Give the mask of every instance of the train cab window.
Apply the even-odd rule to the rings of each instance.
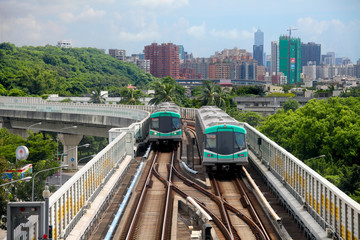
[[[234,153],[234,151],[233,144],[234,146],[233,132],[218,132],[218,137],[217,142],[218,140],[218,146],[217,151],[219,154],[223,154],[226,155]]]
[[[158,129],[159,127],[159,118],[152,118],[152,128],[154,129]]]
[[[178,118],[173,117],[172,120],[173,128],[176,129],[180,129],[180,119]]]
[[[173,117],[167,116],[160,116],[160,126],[159,131],[164,133],[168,133],[172,131],[173,131],[172,128],[172,122],[171,118]]]
[[[208,133],[207,135],[206,133],[205,148],[211,151],[215,151],[216,149],[216,133]]]
[[[245,135],[243,133],[235,132],[234,134],[235,138],[234,145],[234,150],[235,152],[240,151],[246,148],[246,146]]]

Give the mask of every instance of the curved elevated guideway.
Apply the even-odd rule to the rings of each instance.
[[[54,131],[60,131],[66,134],[89,135],[109,137],[109,145],[100,152],[50,197],[50,223],[53,227],[53,239],[67,238],[83,215],[93,214],[87,220],[83,234],[91,227],[97,216],[103,209],[105,204],[126,171],[134,153],[134,139],[144,139],[148,131],[150,113],[154,108],[150,106],[130,106],[83,104],[50,103],[38,98],[20,98],[0,97],[0,125],[23,133],[30,126],[42,121],[42,124],[31,127],[31,130]],[[360,239],[360,205],[283,148],[246,123],[243,124],[246,129],[250,163],[256,167],[263,176],[268,185],[304,230],[309,238],[320,239],[328,239],[333,237],[339,239]],[[182,117],[194,121],[196,109],[182,109]],[[63,129],[75,125],[80,126],[75,129]]]

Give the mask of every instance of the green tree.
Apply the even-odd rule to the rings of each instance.
[[[0,96],[6,96],[7,95],[7,91],[1,83],[0,85]]]
[[[264,90],[262,86],[241,86],[239,87],[237,86],[232,88],[231,94],[235,96],[250,96],[255,95],[260,96],[264,96],[265,94]]]
[[[33,164],[33,173],[53,167],[59,166],[59,162],[54,160],[56,149],[56,143],[50,136],[39,133],[33,133],[29,131],[29,136],[25,139],[24,139],[17,135],[9,133],[5,127],[0,130],[0,173],[2,173],[8,169],[16,169],[22,167],[27,164]],[[19,182],[14,186],[10,185],[5,188],[9,191],[6,192],[0,190],[0,216],[6,211],[6,202],[17,199],[23,201],[31,201],[32,182]],[[45,178],[54,173],[56,170],[52,171],[47,171],[37,176],[35,180],[35,200],[42,200],[42,191],[44,188],[45,182]],[[17,147],[22,145],[27,146],[29,150],[29,156],[27,160],[16,160],[15,153]],[[13,173],[13,179],[20,179],[20,174]],[[2,183],[3,179],[0,179],[0,183]],[[0,228],[5,226],[0,224]]]
[[[133,88],[128,88],[126,87],[122,89],[121,93],[120,93],[122,98],[120,102],[119,102],[120,104],[135,105],[141,105],[141,101],[139,100],[143,95],[142,91],[138,90],[134,90]]]
[[[298,101],[294,99],[290,99],[288,100],[284,103],[283,108],[285,111],[286,112],[290,110],[295,111],[300,105]]]
[[[360,97],[360,87],[355,87],[357,88],[352,88],[345,92],[342,92],[340,95],[340,97]]]
[[[236,108],[227,108],[226,112],[235,119],[240,122],[245,122],[249,124],[254,127],[255,127],[259,126],[261,122],[265,120],[265,118],[261,115],[258,113],[249,111],[245,112],[238,111]]]
[[[228,105],[229,107],[229,99],[230,97],[228,89],[224,89],[219,86],[220,85],[215,85],[210,81],[204,81],[203,86],[199,95],[199,99],[201,103],[202,106],[207,105],[212,105],[217,106],[220,108],[225,109]]]
[[[216,89],[214,84],[210,81],[207,80],[203,82],[203,87],[200,93],[199,100],[200,100],[202,105],[216,105]]]
[[[161,79],[153,81],[152,84],[153,89],[154,88],[155,92],[154,97],[150,100],[149,104],[154,104],[156,105],[162,102],[166,102],[171,101],[175,103],[180,106],[184,106],[184,105],[188,104],[189,100],[188,99],[185,95],[185,89],[181,86],[177,84],[175,80],[170,77],[165,77]]]
[[[26,46],[20,47],[7,43],[0,44],[0,82],[6,90],[15,89],[20,89],[30,95],[38,95],[56,93],[62,96],[80,96],[90,92],[90,89],[97,87],[108,91],[110,87],[119,88],[129,83],[138,86],[146,88],[155,78],[139,69],[135,64],[119,61],[104,53],[96,49],[88,48],[80,48],[64,49],[52,46],[38,47]]]
[[[19,89],[14,88],[12,89],[8,92],[8,96],[12,96],[19,97],[27,96],[27,95],[24,91]]]
[[[325,160],[318,160],[315,165],[311,165],[317,171],[325,177],[336,184],[341,189],[357,199],[356,193],[359,189],[357,182],[356,173],[358,176],[358,169],[354,166],[359,166],[360,150],[360,98],[348,97],[350,98],[332,98],[320,101],[315,99],[308,102],[305,106],[294,111],[285,111],[281,109],[275,114],[267,118],[259,129],[266,135],[300,159],[309,159],[321,155],[326,155]]]
[[[104,95],[106,94],[101,94],[101,89],[97,87],[98,88],[94,88],[91,94],[90,101],[88,102],[98,104],[104,104],[105,102],[105,100]]]

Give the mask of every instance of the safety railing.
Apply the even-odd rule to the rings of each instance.
[[[332,236],[344,239],[360,239],[360,204],[356,202],[343,192],[331,183],[283,148],[251,126],[245,122],[249,146],[256,154],[265,166],[270,170],[273,175],[277,177],[292,194],[314,218],[324,230],[328,231],[328,236]]]

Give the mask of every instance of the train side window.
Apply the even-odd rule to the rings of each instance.
[[[176,129],[180,129],[180,118],[177,118],[173,117],[172,120],[173,128]]]
[[[209,150],[214,151],[216,150],[216,133],[208,133],[207,135],[206,133],[205,148]]]
[[[154,129],[158,129],[159,127],[159,118],[152,118],[152,128]]]

